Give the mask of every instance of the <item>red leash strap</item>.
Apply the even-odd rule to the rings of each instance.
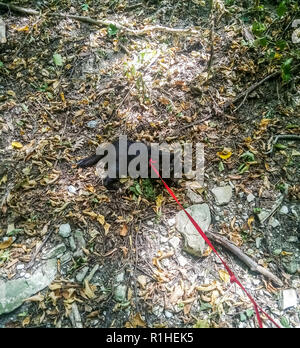
[[[188,217],[196,229],[220,260],[224,266],[230,276],[230,282],[235,282],[245,293],[248,297],[252,303],[254,307],[259,326],[261,328],[263,327],[261,318],[259,312],[260,311],[275,325],[279,328],[281,327],[266,313],[260,308],[252,297],[236,277],[229,267],[216,250],[208,238],[197,223],[193,218],[184,208],[178,200],[176,196],[166,183],[162,178],[157,170],[153,164],[156,162],[150,159],[149,164],[161,180],[169,193]]]

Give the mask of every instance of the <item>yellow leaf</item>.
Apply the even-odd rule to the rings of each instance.
[[[97,216],[97,221],[102,225],[104,225],[105,221],[105,217],[103,215],[99,214]]]
[[[85,287],[84,292],[87,297],[91,299],[96,297],[94,292],[96,290],[96,286],[89,284],[87,280],[85,280],[84,283]]]
[[[18,149],[20,149],[24,146],[19,142],[15,142],[15,141],[11,143],[12,147]]]
[[[228,283],[230,281],[230,277],[227,271],[222,269],[220,270],[219,271],[219,275],[222,280],[226,283]]]
[[[109,231],[109,229],[111,225],[107,223],[104,224],[105,235],[107,235]]]
[[[28,325],[30,322],[30,316],[27,316],[22,322],[22,326],[24,327]]]
[[[5,241],[0,243],[0,250],[6,249],[10,247],[12,245],[13,241],[12,237],[10,237]]]
[[[62,102],[65,102],[65,97],[63,92],[61,92],[60,95]]]
[[[250,230],[251,232],[252,230],[252,225],[254,221],[254,216],[252,216],[248,219],[247,223]]]
[[[164,199],[163,194],[160,194],[156,199],[156,206],[158,210],[161,206]]]
[[[275,59],[281,59],[282,55],[277,52],[276,52],[274,56]]]
[[[292,252],[282,251],[281,254],[282,256],[293,255],[293,253]]]
[[[5,184],[7,181],[7,175],[5,175],[1,178],[0,182],[0,186],[3,182]]]
[[[19,28],[15,28],[16,30],[20,32],[25,31],[25,32],[29,31],[29,27],[27,24],[26,26]]]
[[[229,159],[232,155],[231,149],[227,148],[224,148],[221,152],[217,152],[217,155],[222,159]]]

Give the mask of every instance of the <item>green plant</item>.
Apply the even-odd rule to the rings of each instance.
[[[109,37],[112,37],[117,35],[119,29],[118,29],[116,25],[112,24],[111,23],[108,27],[107,33]]]

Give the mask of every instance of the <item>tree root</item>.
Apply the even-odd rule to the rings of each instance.
[[[114,25],[118,29],[123,31],[130,35],[137,36],[145,35],[149,32],[158,32],[158,31],[167,33],[185,35],[199,35],[198,31],[191,28],[187,28],[183,29],[179,28],[174,28],[159,26],[147,26],[142,29],[138,29],[134,30],[124,26],[116,22],[108,20],[96,20],[89,17],[83,16],[72,15],[60,13],[47,13],[46,16],[51,17],[57,17],[73,19],[86,23],[102,27],[105,26]],[[8,4],[0,2],[0,7],[7,8],[12,11],[22,13],[28,15],[39,15],[42,14],[38,11],[17,6],[12,4]]]

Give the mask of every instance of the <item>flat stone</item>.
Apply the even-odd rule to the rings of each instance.
[[[203,198],[198,194],[193,191],[189,188],[187,190],[187,196],[193,204],[196,204],[203,203]]]
[[[212,192],[215,197],[216,203],[218,205],[223,205],[229,203],[230,199],[231,201],[232,193],[232,187],[229,185],[221,187],[216,187],[212,189]]]
[[[295,289],[284,289],[286,290],[282,290],[280,294],[281,300],[281,306],[282,310],[284,310],[291,307],[297,306],[297,293]]]
[[[96,128],[99,123],[99,121],[97,120],[92,120],[88,122],[87,125],[88,128],[92,129]]]
[[[183,210],[176,215],[176,229],[183,235],[184,239],[184,250],[189,253],[196,256],[202,256],[205,248],[205,241],[196,229]],[[211,222],[211,216],[210,212],[209,207],[206,203],[202,204],[194,205],[186,209],[186,210],[193,218],[199,225],[204,232],[207,230]]]
[[[247,202],[249,203],[255,200],[255,196],[251,193],[247,195]]]
[[[127,286],[122,284],[116,286],[114,290],[114,299],[118,302],[125,302],[126,300],[127,290]]]
[[[43,255],[41,257],[44,261],[44,259],[57,258],[61,257],[66,250],[66,245],[63,243],[62,243],[58,245],[49,250]]]
[[[84,267],[79,271],[78,272],[76,275],[76,277],[75,277],[78,282],[82,282],[84,279],[89,269],[89,268],[90,267],[86,266]]]
[[[179,238],[175,236],[173,237],[169,240],[169,243],[175,250],[179,247],[180,243],[180,238]]]
[[[71,228],[69,224],[68,223],[60,225],[59,230],[59,235],[64,238],[66,238],[70,236],[71,234]]]
[[[287,206],[282,206],[279,212],[279,213],[284,215],[288,214],[289,210]]]
[[[32,296],[46,287],[53,281],[56,275],[57,269],[57,262],[55,258],[45,261],[31,276],[29,273],[25,273],[26,279],[18,278],[20,279],[10,280],[6,281],[0,280],[0,315],[4,313],[9,313],[17,308],[22,304],[25,299]]]

